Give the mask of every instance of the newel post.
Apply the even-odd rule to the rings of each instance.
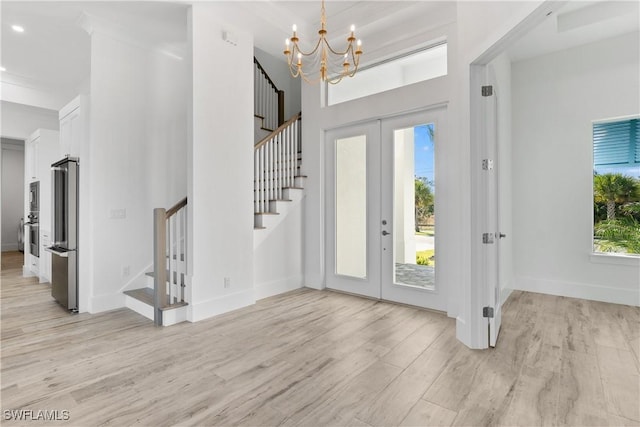
[[[166,298],[166,244],[167,239],[166,232],[166,210],[163,208],[155,208],[153,213],[154,241],[154,254],[153,258],[154,270],[154,324],[161,327],[163,323],[162,316],[162,310],[165,306]]]

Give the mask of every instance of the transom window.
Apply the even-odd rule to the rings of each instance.
[[[447,41],[442,41],[420,50],[365,67],[361,67],[354,77],[343,79],[338,85],[327,84],[327,105],[332,105],[360,98],[405,86],[415,83],[447,75]]]

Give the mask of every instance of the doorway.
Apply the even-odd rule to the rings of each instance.
[[[438,246],[437,217],[441,214],[436,194],[440,151],[438,147],[444,144],[446,132],[444,108],[377,120],[333,130],[326,132],[327,198],[326,209],[327,229],[326,260],[328,288],[370,297],[438,310],[446,311],[446,293],[438,278],[436,263],[436,253]]]

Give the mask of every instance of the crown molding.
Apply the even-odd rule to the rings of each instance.
[[[179,44],[159,43],[153,40],[143,32],[134,30],[114,22],[95,15],[84,12],[76,19],[76,24],[88,33],[90,37],[97,33],[129,45],[158,54],[166,56],[175,60],[183,60],[185,55]]]

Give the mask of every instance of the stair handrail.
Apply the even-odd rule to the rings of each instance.
[[[285,119],[284,114],[284,90],[279,90],[275,84],[266,71],[254,55],[254,63],[260,72],[266,79],[268,84],[271,88],[277,97],[277,118],[276,116],[277,123],[275,124],[279,125],[283,123]],[[269,119],[263,115],[267,112],[259,111],[255,111],[257,103],[256,98],[258,95],[258,89],[257,86],[254,90],[254,114],[258,116],[263,117],[263,119]]]
[[[278,92],[279,90],[268,74],[264,69],[255,56],[254,59],[254,64],[256,64],[258,68],[266,78],[275,92]]]
[[[186,206],[188,200],[186,196],[185,198],[176,203],[175,205],[166,211],[166,218],[168,219],[172,216],[176,214],[179,210]]]
[[[154,242],[154,255],[153,259],[154,271],[154,325],[159,326],[163,325],[162,315],[163,309],[172,303],[174,299],[184,302],[184,287],[183,278],[186,274],[187,249],[186,240],[184,244],[184,252],[180,254],[180,240],[175,241],[175,246],[171,240],[171,229],[174,225],[174,234],[183,234],[183,238],[186,239],[186,209],[188,201],[186,197],[168,209],[155,208],[153,212]],[[172,261],[175,256],[176,264],[183,267],[175,270],[172,267]],[[180,291],[176,296],[172,285],[180,285]],[[177,218],[172,221],[179,213],[182,219],[182,224],[178,223]],[[167,279],[167,268],[170,277]],[[169,265],[167,267],[167,256]],[[169,289],[166,288],[169,283]]]
[[[276,129],[264,138],[256,143],[254,146],[254,150],[258,149],[264,145],[275,136],[290,125],[295,122],[301,119],[301,111],[282,124]]]

